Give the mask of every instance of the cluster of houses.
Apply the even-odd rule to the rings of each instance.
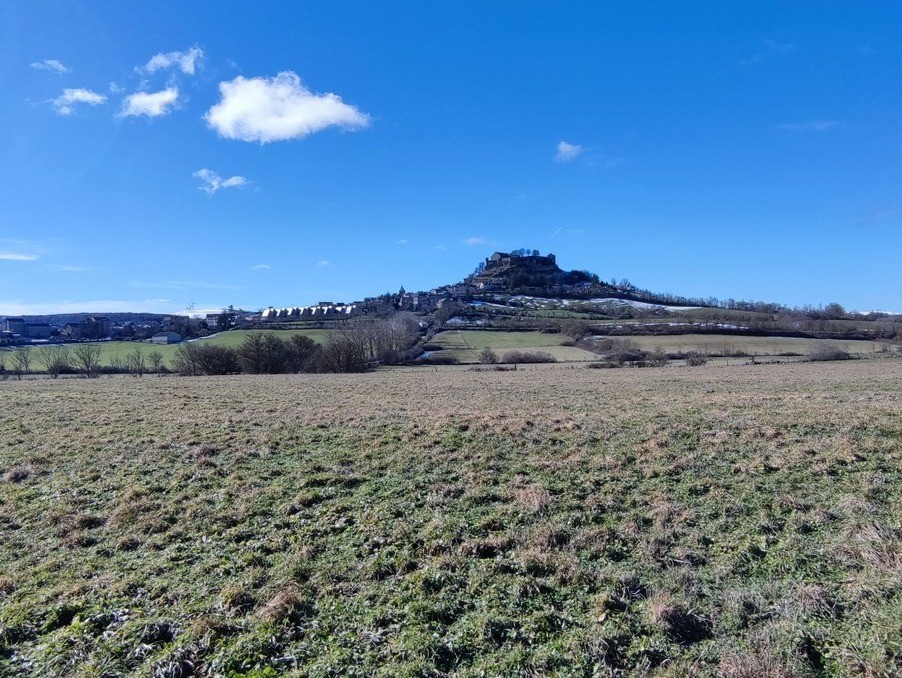
[[[0,326],[0,345],[8,345],[109,340],[151,341],[155,343],[176,343],[184,337],[199,336],[210,331],[206,319],[192,318],[185,316],[138,316],[134,319],[116,321],[106,316],[87,316],[73,321],[70,314],[68,323],[60,320],[54,324],[54,316],[49,316],[49,322],[33,322],[22,317],[7,317]]]
[[[261,322],[271,322],[279,320],[290,320],[336,318],[344,318],[359,314],[361,311],[363,302],[348,304],[322,301],[312,306],[301,306],[286,308],[278,308],[270,307],[261,312]]]
[[[28,339],[47,339],[51,337],[53,333],[53,329],[49,323],[31,322],[26,322],[25,318],[17,317],[6,318],[2,339],[11,339],[15,337],[20,337]]]
[[[312,321],[339,320],[361,315],[378,314],[399,310],[414,312],[432,312],[452,302],[465,302],[480,294],[507,291],[510,285],[505,273],[515,271],[556,281],[563,272],[557,267],[555,254],[541,256],[535,251],[523,251],[510,253],[495,252],[481,264],[476,273],[460,283],[439,287],[425,292],[407,292],[403,287],[395,294],[386,294],[349,303],[322,301],[315,305],[280,308],[270,307],[261,312],[261,321],[265,323],[308,320]],[[565,286],[560,286],[563,293]]]
[[[542,256],[535,250],[516,250],[510,253],[495,252],[477,267],[476,272],[459,283],[440,287],[424,292],[407,292],[403,287],[395,294],[390,293],[349,303],[322,301],[314,305],[279,308],[271,307],[257,313],[250,313],[230,307],[202,318],[190,318],[186,316],[147,316],[115,322],[104,316],[89,316],[57,326],[44,322],[30,322],[20,317],[6,317],[5,331],[0,332],[0,344],[25,343],[47,341],[79,341],[108,339],[149,340],[155,343],[176,343],[184,337],[195,337],[239,327],[247,328],[280,321],[339,321],[362,315],[387,313],[396,310],[424,313],[433,312],[453,302],[466,302],[483,295],[512,292],[584,296],[590,293],[596,282],[571,278],[576,272],[566,273],[559,268],[554,254]]]

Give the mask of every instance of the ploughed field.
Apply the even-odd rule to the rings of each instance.
[[[899,675],[902,664],[902,361],[871,361],[597,371],[558,365],[509,371],[472,371],[465,368],[383,371],[367,374],[9,381],[0,383],[0,670],[1,675],[624,675]]]

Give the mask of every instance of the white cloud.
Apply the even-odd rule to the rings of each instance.
[[[404,238],[405,239],[400,239],[396,241],[396,244],[399,245],[407,245],[408,243],[408,239]]]
[[[470,237],[463,240],[463,244],[471,246],[481,245],[485,243],[484,239],[480,237]]]
[[[159,53],[153,56],[143,68],[143,71],[150,73],[175,66],[179,68],[183,73],[190,75],[194,74],[198,63],[204,56],[203,50],[195,46],[184,52],[175,51],[166,53]]]
[[[246,186],[249,182],[244,176],[234,176],[224,179],[215,172],[208,169],[201,169],[195,172],[191,175],[199,180],[203,183],[198,188],[210,195],[215,194],[219,189]]]
[[[0,260],[5,261],[33,261],[39,258],[37,255],[17,252],[0,252]]]
[[[46,60],[30,63],[30,68],[38,70],[46,70],[53,71],[59,74],[63,74],[71,72],[71,69],[58,60],[54,59],[46,59]]]
[[[258,264],[251,267],[250,270],[255,271],[264,270],[268,270],[272,267],[271,266],[267,264]]]
[[[91,267],[79,265],[54,265],[47,268],[54,270],[65,272],[75,272],[79,273],[88,272],[98,272],[101,270],[94,267]]]
[[[177,87],[170,87],[155,93],[137,92],[126,97],[118,117],[124,117],[145,115],[149,117],[159,117],[167,115],[170,111],[170,107],[174,105],[178,99],[179,91]]]
[[[107,97],[91,90],[82,88],[66,88],[60,96],[50,102],[56,109],[57,113],[61,115],[70,115],[73,111],[74,104],[85,104],[94,106],[106,103]]]
[[[230,81],[219,83],[221,101],[208,110],[204,118],[210,127],[222,137],[250,142],[258,141],[262,144],[300,138],[333,126],[349,129],[368,127],[370,117],[353,106],[344,103],[339,96],[332,93],[316,94],[306,88],[297,74],[286,70],[272,78],[239,76]]]
[[[844,123],[837,121],[816,120],[803,123],[789,123],[781,124],[776,127],[777,131],[792,132],[803,132],[807,131],[818,132],[822,132],[845,127]]]
[[[575,144],[571,144],[562,140],[557,144],[557,152],[554,159],[559,163],[566,163],[574,160],[583,153],[584,149],[581,145]]]
[[[324,260],[320,260],[317,264],[317,266],[321,268],[326,268],[332,263],[328,260],[322,259]]]
[[[173,86],[161,91],[151,93],[145,92],[137,92],[126,97],[118,116],[123,117],[137,116],[160,117],[167,115],[171,112],[171,107],[177,103],[179,92],[178,88]]]

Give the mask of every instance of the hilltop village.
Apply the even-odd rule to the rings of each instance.
[[[494,293],[583,298],[611,293],[613,286],[599,282],[598,276],[584,271],[564,271],[558,267],[554,254],[541,255],[537,250],[520,249],[509,252],[495,252],[476,267],[475,271],[460,282],[425,291],[409,292],[402,287],[399,291],[350,302],[321,301],[316,304],[281,308],[269,307],[257,312],[231,308],[202,316],[123,313],[99,315],[83,314],[7,317],[0,328],[0,345],[111,340],[150,341],[154,343],[172,343],[234,328],[249,328],[281,321],[335,321],[365,315],[390,313],[399,310],[429,314],[449,305],[481,300],[491,301]]]
[[[529,310],[546,310],[552,306],[613,319],[647,318],[695,309],[700,320],[713,321],[717,330],[795,333],[840,336],[893,336],[896,326],[872,328],[862,334],[860,327],[826,326],[841,320],[886,320],[887,314],[847,314],[837,303],[821,308],[789,309],[773,303],[689,298],[641,290],[626,280],[602,282],[596,274],[583,270],[565,271],[558,266],[555,254],[541,255],[538,250],[519,249],[508,252],[494,252],[461,281],[424,291],[408,292],[402,287],[397,291],[353,301],[321,301],[312,305],[273,307],[251,311],[230,307],[202,316],[150,314],[146,313],[78,314],[8,317],[0,320],[0,346],[116,340],[169,344],[208,336],[231,329],[292,328],[298,323],[310,329],[328,329],[362,316],[385,317],[399,311],[421,314],[428,326],[432,320],[482,324],[477,316],[488,314],[514,316]],[[654,330],[676,332],[681,328],[665,322]],[[727,311],[759,315],[734,317]],[[713,315],[717,308],[724,312]]]
[[[510,252],[495,252],[478,265],[475,271],[460,282],[435,288],[428,291],[408,292],[402,287],[399,291],[348,303],[320,302],[316,305],[285,308],[266,308],[261,315],[262,322],[289,320],[348,317],[399,310],[415,312],[433,312],[452,303],[463,303],[475,300],[490,300],[493,293],[580,298],[585,298],[611,292],[612,286],[599,281],[598,276],[585,271],[564,271],[557,266],[555,254],[540,255],[538,250],[521,249]]]

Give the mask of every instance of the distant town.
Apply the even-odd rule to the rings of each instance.
[[[542,256],[536,249],[495,252],[461,282],[421,292],[407,292],[402,286],[397,293],[388,293],[351,302],[320,301],[313,305],[286,307],[248,311],[231,307],[201,317],[144,313],[76,314],[6,317],[0,335],[0,346],[110,340],[147,342],[157,344],[171,344],[235,328],[249,329],[286,321],[305,322],[327,327],[337,322],[363,315],[380,315],[400,310],[423,313],[433,312],[447,305],[464,302],[497,292],[586,297],[594,293],[609,292],[612,288],[590,273],[579,271],[564,272],[557,266],[554,254]]]
[[[538,250],[520,249],[509,252],[494,252],[461,281],[426,291],[409,292],[404,289],[350,302],[324,300],[312,305],[265,308],[251,311],[230,306],[202,317],[145,313],[65,314],[0,318],[0,347],[111,340],[174,344],[233,329],[276,328],[331,329],[361,316],[385,317],[400,311],[432,316],[443,321],[465,323],[476,314],[519,314],[538,299],[552,300],[573,311],[594,312],[598,318],[631,319],[665,315],[675,311],[708,309],[703,318],[719,330],[744,331],[865,339],[894,337],[898,329],[892,313],[849,314],[839,304],[793,309],[772,303],[685,297],[641,289],[626,280],[604,282],[596,274],[583,270],[561,270],[554,254],[541,255]],[[675,332],[681,329],[671,324],[668,331]],[[862,326],[865,321],[881,321]],[[638,324],[631,331],[642,331]],[[485,320],[475,320],[480,327]]]

